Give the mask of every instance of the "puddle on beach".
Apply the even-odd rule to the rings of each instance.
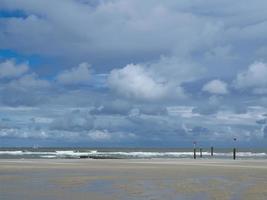
[[[99,174],[91,174],[77,173],[67,176],[63,176],[63,173],[53,173],[49,175],[45,173],[32,173],[31,176],[24,176],[28,174],[23,174],[23,176],[27,178],[16,179],[16,185],[12,178],[6,179],[2,194],[1,200],[22,199],[29,200],[37,199],[41,200],[66,199],[91,199],[88,197],[93,197],[92,199],[127,200],[160,200],[164,199],[173,200],[204,200],[215,199],[238,200],[244,199],[242,197],[247,188],[254,185],[253,180],[248,180],[244,182],[235,181],[225,177],[216,177],[212,176],[208,177],[183,178],[183,179],[176,178],[172,179],[146,178],[142,179],[126,178],[116,178],[116,176],[107,176],[110,174],[99,176]],[[24,191],[29,191],[29,187],[31,192],[27,193]],[[18,191],[16,194],[11,191]]]
[[[149,199],[158,200],[166,199],[171,200],[205,200],[209,197],[204,193],[200,192],[188,195],[182,194],[177,193],[172,187],[165,187],[161,185],[158,181],[150,180],[134,181],[127,181],[123,180],[119,181],[115,181],[98,180],[88,185],[87,190],[89,192],[96,192],[102,195],[106,195],[113,198],[111,199],[126,200],[145,200]]]
[[[172,180],[161,180],[159,179],[151,180],[98,180],[93,182],[89,184],[84,188],[88,192],[94,192],[105,196],[109,199],[108,197],[113,197],[110,199],[125,200],[145,200],[149,199],[158,200],[166,199],[173,200],[201,200],[218,199],[235,200],[239,200],[243,199],[243,195],[249,187],[254,186],[253,180],[246,182],[239,182],[233,181],[223,177],[214,177],[206,178],[199,177],[199,178],[180,180],[176,179]]]
[[[207,179],[206,180],[198,179],[189,179],[181,183],[179,180],[113,180],[96,180],[86,184],[74,190],[98,194],[108,199],[127,200],[145,200],[149,199],[158,200],[166,199],[173,200],[202,200],[215,199],[216,196],[218,196],[222,199],[237,200],[242,199],[237,195],[233,195],[235,192],[229,193],[229,191],[233,191],[231,187],[233,185],[226,180],[222,178],[216,178],[211,180]],[[240,191],[242,187],[238,187],[237,190]],[[228,184],[228,187],[225,186]]]

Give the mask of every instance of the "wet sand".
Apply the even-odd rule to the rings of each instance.
[[[153,200],[204,200],[208,199],[229,200],[267,200],[267,160],[211,160],[171,159],[113,160],[63,159],[7,160],[0,160],[0,200],[52,200],[56,199],[73,200],[85,199],[94,200]]]

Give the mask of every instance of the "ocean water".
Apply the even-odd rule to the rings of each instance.
[[[0,159],[24,159],[28,158],[33,159],[61,159],[65,158],[74,159],[88,158],[95,159],[145,159],[159,158],[174,159],[193,158],[193,149],[189,148],[0,148]],[[237,159],[267,159],[267,149],[237,149]],[[202,159],[231,159],[233,155],[232,149],[226,148],[214,149],[214,153],[212,157],[209,148],[203,148]],[[200,157],[199,149],[197,149],[197,157]]]

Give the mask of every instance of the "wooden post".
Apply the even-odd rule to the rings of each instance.
[[[236,157],[236,147],[235,149],[237,138],[233,138],[234,142],[233,154],[233,158],[235,161]]]
[[[233,158],[235,161],[236,157],[236,148],[233,148]]]
[[[200,156],[202,159],[202,148],[200,148]]]
[[[214,147],[212,145],[211,150],[211,156],[213,156]]]
[[[196,159],[196,141],[193,142],[194,147],[193,154],[193,158]]]

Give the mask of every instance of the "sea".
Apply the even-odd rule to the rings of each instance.
[[[165,159],[178,159],[193,158],[193,148],[69,148],[57,148],[29,147],[19,148],[0,148],[0,159],[153,159],[158,158]],[[200,149],[196,148],[196,158],[207,159],[233,159],[233,149],[229,148],[214,148],[213,157],[209,148],[202,148],[202,158],[200,153]],[[236,154],[236,159],[267,159],[267,148],[261,149],[248,149],[245,148],[241,149],[237,149]]]

